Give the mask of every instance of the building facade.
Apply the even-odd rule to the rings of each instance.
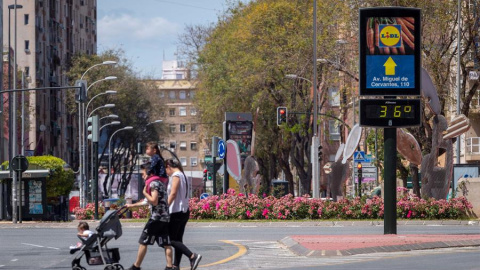
[[[4,49],[9,47],[16,53],[17,73],[20,78],[24,78],[23,88],[54,87],[74,85],[70,82],[65,75],[71,65],[72,57],[76,54],[96,54],[97,31],[96,27],[97,17],[96,10],[97,4],[95,0],[3,0],[3,6],[4,14],[3,19]],[[26,155],[55,155],[73,166],[77,161],[76,149],[78,145],[76,127],[77,116],[69,113],[66,107],[67,94],[65,90],[28,91],[25,104],[19,103],[17,107],[25,105],[26,116],[24,148]],[[13,54],[4,54],[4,61],[13,62]],[[8,77],[8,71],[4,76],[4,81],[12,77],[13,69]],[[16,1],[17,9],[13,9]],[[22,137],[17,133],[17,138]]]

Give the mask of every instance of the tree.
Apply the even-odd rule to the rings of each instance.
[[[71,82],[79,79],[86,70],[95,64],[110,60],[118,62],[114,67],[108,66],[99,66],[89,71],[84,78],[89,84],[109,76],[117,76],[116,80],[101,82],[92,87],[88,92],[88,99],[109,89],[117,90],[117,94],[113,98],[106,95],[93,100],[88,113],[94,108],[101,106],[107,103],[114,103],[115,107],[111,109],[102,109],[97,112],[101,116],[113,113],[119,115],[120,126],[110,126],[102,130],[99,145],[100,153],[99,162],[106,157],[108,138],[119,128],[127,126],[133,126],[133,130],[117,133],[112,141],[112,164],[114,174],[107,173],[108,177],[113,177],[117,173],[123,173],[120,194],[124,193],[133,172],[133,166],[136,162],[137,157],[136,143],[151,140],[159,140],[159,135],[155,128],[146,128],[146,124],[154,120],[160,115],[162,108],[161,104],[155,104],[150,101],[158,99],[152,99],[156,89],[153,81],[142,81],[138,79],[138,75],[131,70],[129,61],[123,57],[123,51],[117,50],[108,50],[99,55],[76,55],[72,60],[72,66],[67,74]],[[77,107],[72,96],[69,104],[70,112],[77,112]],[[99,125],[101,126],[109,122],[105,121]],[[106,182],[103,189],[107,189]]]

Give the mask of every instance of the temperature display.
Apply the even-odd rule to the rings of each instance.
[[[360,123],[362,126],[379,127],[398,127],[419,126],[421,118],[420,99],[360,99]]]

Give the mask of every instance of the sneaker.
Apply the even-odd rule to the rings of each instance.
[[[129,268],[125,270],[141,270],[141,268],[139,267],[135,267],[137,266],[133,265]]]
[[[190,259],[191,269],[191,270],[195,270],[198,266],[199,262],[201,261],[202,257],[200,254],[194,254],[194,257]]]

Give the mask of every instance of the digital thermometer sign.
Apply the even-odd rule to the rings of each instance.
[[[360,102],[360,126],[381,127],[398,127],[419,126],[420,124],[421,117],[420,99],[362,99]]]

